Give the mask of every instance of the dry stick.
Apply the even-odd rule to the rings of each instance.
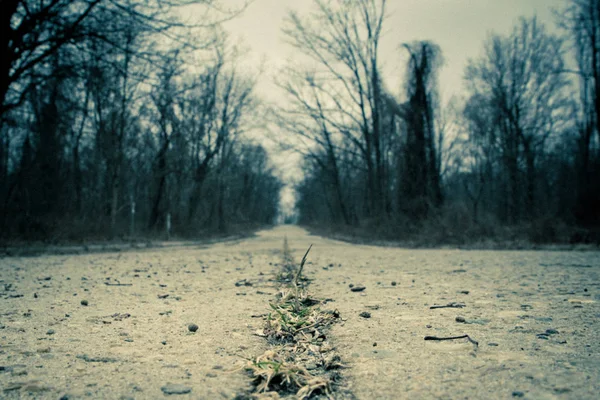
[[[297,287],[298,283],[298,280],[302,272],[304,265],[306,261],[307,256],[310,251],[312,247],[312,243],[307,250],[305,254],[302,259],[298,272],[295,278],[295,284]]]
[[[307,256],[312,248],[312,244],[311,244],[303,257],[297,274],[294,280],[294,283],[296,294],[295,298],[296,302],[296,310],[297,312],[300,308],[298,296],[299,295],[298,290],[298,281],[303,269]]]
[[[476,346],[478,346],[478,342],[474,340],[468,335],[465,334],[465,335],[449,337],[445,337],[425,336],[423,340],[441,341],[448,340],[453,340],[466,338],[470,342]]]
[[[464,304],[460,303],[449,303],[445,305],[435,305],[430,307],[430,309],[449,308],[464,308],[465,306]]]

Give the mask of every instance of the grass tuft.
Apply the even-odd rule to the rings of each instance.
[[[286,237],[284,241],[282,269],[278,275],[278,280],[282,285],[274,301],[270,303],[271,310],[266,317],[264,329],[256,334],[263,337],[274,347],[255,359],[248,359],[244,368],[253,377],[254,391],[250,398],[271,399],[276,398],[280,395],[292,395],[300,399],[307,399],[317,395],[332,398],[332,387],[339,384],[340,378],[339,369],[344,367],[339,357],[333,353],[334,348],[327,342],[327,331],[329,326],[339,320],[341,314],[336,310],[322,310],[320,306],[325,303],[312,297],[303,283],[309,281],[302,275],[311,246],[306,251],[299,266],[296,269]]]
[[[330,382],[327,377],[314,376],[303,366],[293,361],[285,360],[279,352],[270,350],[255,359],[249,361],[246,370],[253,376],[256,392],[261,393],[272,391],[282,394],[294,394],[301,399],[309,398],[313,394],[319,393],[331,398]]]

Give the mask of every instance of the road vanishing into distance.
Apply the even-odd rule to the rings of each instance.
[[[239,399],[250,396],[253,380],[244,372],[243,365],[273,347],[259,334],[280,286],[275,280],[281,266],[285,239],[296,263],[313,244],[302,273],[310,279],[309,293],[324,302],[318,307],[338,311],[339,319],[328,329],[326,341],[342,362],[339,385],[332,385],[333,398],[384,399],[596,399],[600,390],[600,252],[588,251],[489,251],[452,249],[407,249],[358,245],[313,236],[296,226],[279,226],[243,240],[201,245],[172,246],[124,251],[0,258],[0,398],[71,399],[154,399],[168,397],[187,399]],[[467,335],[471,339],[427,340]]]

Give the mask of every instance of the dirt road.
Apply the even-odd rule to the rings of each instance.
[[[270,279],[277,270],[285,236],[297,261],[313,243],[304,274],[313,280],[309,290],[317,297],[332,299],[326,306],[338,309],[344,321],[333,326],[331,336],[337,351],[349,368],[343,370],[348,388],[358,399],[596,399],[600,390],[600,252],[413,250],[354,245],[311,236],[298,227],[281,226],[246,240],[194,247],[176,247],[122,252],[0,259],[0,398],[78,399],[83,398],[132,399],[181,398],[206,399],[230,398],[249,389],[249,377],[233,368],[245,357],[253,357],[266,350],[265,340],[252,334],[263,325],[262,318],[277,289]],[[424,340],[425,336],[448,337],[466,334],[479,343],[478,347],[465,339],[442,341]],[[365,285],[363,292],[351,292],[349,285]],[[197,332],[189,331],[190,324],[197,324]],[[452,307],[430,309],[435,305]]]

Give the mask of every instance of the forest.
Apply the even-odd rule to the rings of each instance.
[[[0,75],[1,120],[0,135],[0,229],[3,237],[58,241],[85,238],[126,238],[163,233],[169,224],[174,235],[183,237],[225,232],[236,225],[251,226],[269,224],[276,218],[280,182],[274,175],[264,147],[244,134],[256,124],[260,102],[254,92],[256,76],[241,71],[237,64],[240,55],[219,29],[221,21],[235,17],[235,12],[218,12],[209,1],[52,0],[48,1],[2,1],[0,13],[4,18],[2,40],[7,53]],[[203,13],[192,21],[183,21],[181,16],[192,6],[200,7]]]
[[[383,77],[380,45],[390,1],[382,0],[315,0],[312,14],[290,11],[281,29],[282,36],[307,62],[293,64],[275,78],[283,101],[275,106],[264,103],[255,89],[260,74],[240,67],[244,54],[228,38],[221,25],[244,12],[251,2],[227,11],[212,0],[4,0],[0,5],[5,56],[0,68],[0,240],[55,241],[163,236],[167,226],[175,237],[196,237],[252,229],[284,220],[328,232],[351,232],[366,237],[440,244],[482,240],[524,240],[536,243],[600,243],[600,0],[565,0],[563,9],[555,11],[555,26],[547,26],[535,17],[518,19],[509,35],[491,34],[481,40],[481,53],[464,67],[464,95],[444,103],[439,93],[438,71],[444,66],[443,48],[428,40],[404,42],[398,37],[398,49],[404,56],[402,91],[390,88]],[[286,185],[270,155],[274,151],[300,153],[302,176],[294,183],[296,209],[284,216],[279,203],[281,189]],[[183,18],[194,7],[195,19]]]

